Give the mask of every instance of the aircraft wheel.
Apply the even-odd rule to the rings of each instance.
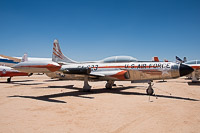
[[[9,84],[11,82],[11,78],[8,78],[7,81]]]
[[[106,83],[106,87],[105,85],[106,89],[112,89],[112,84]]]
[[[151,87],[148,87],[148,90],[147,88],[146,92],[148,95],[153,95],[154,91]]]

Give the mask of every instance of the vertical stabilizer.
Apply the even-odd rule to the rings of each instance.
[[[28,55],[25,53],[22,58],[21,62],[25,62],[28,61]]]
[[[187,62],[187,58],[185,56],[183,59],[184,63]]]
[[[74,61],[64,55],[63,54],[60,48],[58,40],[54,40],[53,47],[52,61],[59,63],[63,63],[61,62],[68,63],[76,63],[76,61]]]
[[[157,56],[153,56],[155,57],[152,57],[152,61],[157,62],[159,62],[159,58]]]
[[[166,59],[164,59],[164,62],[170,62]]]
[[[176,63],[183,63],[183,60],[181,59],[177,56],[176,57]]]

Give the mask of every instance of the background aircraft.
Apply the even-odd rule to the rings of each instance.
[[[21,72],[10,67],[8,66],[13,66],[13,65],[18,63],[22,60],[17,58],[1,55],[0,56],[0,64],[3,66],[0,66],[0,77],[10,77],[8,78],[7,79],[8,84],[10,81],[11,83],[11,78],[15,76],[31,76],[32,74],[33,73],[29,73]]]
[[[21,59],[16,58],[3,55],[0,55],[0,65],[9,66],[13,66],[13,65],[18,63],[21,62]]]
[[[20,63],[23,57],[13,57],[2,55],[0,55],[0,65],[9,66],[10,67],[14,65],[19,63],[19,61]],[[51,58],[39,58],[29,57],[29,59],[27,60],[32,61],[50,61],[53,59]]]
[[[13,69],[13,68],[5,66],[0,66],[0,77],[10,77],[8,78],[7,78],[7,82],[11,82],[11,78],[15,76],[30,76],[33,74],[29,73],[31,74],[27,73],[18,71]]]
[[[30,71],[28,71],[22,72],[14,69],[9,66],[12,66],[19,63],[26,62],[28,61],[27,57],[27,53],[26,55],[25,53],[23,57],[11,57],[3,55],[0,55],[0,64],[3,66],[0,66],[0,77],[10,77],[7,80],[7,82],[11,82],[11,77],[18,76],[30,76],[33,74],[28,72]],[[46,68],[48,68],[50,70],[55,69],[55,67],[51,68],[53,64],[50,64],[52,63],[51,58],[29,58],[30,62],[40,62],[38,61],[47,62],[51,62],[48,64],[47,64]],[[43,69],[41,68],[45,66],[43,66],[39,65],[41,66],[34,66],[39,68],[38,69],[37,71],[39,71],[39,69]],[[46,65],[44,62],[43,65]],[[34,70],[33,68],[32,72]],[[40,72],[43,73],[43,71]],[[55,64],[57,64],[56,62]],[[45,72],[47,72],[46,70]]]
[[[29,60],[26,54],[25,54],[22,59],[22,61],[17,64],[11,67],[19,71],[28,73],[32,72],[30,73],[49,73],[57,71],[62,67],[57,63],[50,60],[42,60],[42,58],[35,59],[33,60]]]

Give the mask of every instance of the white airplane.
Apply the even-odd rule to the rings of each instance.
[[[54,44],[53,50],[52,61],[56,62],[61,65],[62,65],[59,71],[46,73],[51,78],[59,77],[63,79],[72,80],[84,80],[83,91],[90,91],[91,87],[88,83],[88,81],[107,81],[106,88],[111,89],[114,84],[114,81],[148,81],[149,85],[146,91],[148,95],[153,95],[154,91],[151,84],[152,80],[166,79],[177,78],[188,74],[192,72],[193,68],[183,64],[178,64],[171,62],[142,62],[138,61],[134,58],[129,56],[119,56],[109,57],[103,60],[91,62],[77,62],[63,55],[59,45],[58,40],[54,40]],[[33,70],[34,68],[34,64],[29,64],[28,66],[29,70],[27,71],[27,65],[25,61],[24,64],[20,63],[14,66],[15,69],[26,72],[37,72]]]
[[[29,61],[27,55],[28,54],[25,54],[22,59],[22,61],[17,64],[11,67],[19,71],[28,73],[32,72],[30,73],[49,73],[57,71],[62,67],[57,63],[50,60],[51,61],[47,60],[33,60]]]
[[[0,55],[0,65],[10,67],[16,64],[17,64],[22,61],[23,63],[22,59],[23,61],[24,56],[22,57],[13,57],[2,55]],[[52,58],[43,58],[29,57],[28,60],[31,61],[36,61],[34,62],[40,61],[44,61],[46,62],[50,61],[48,62],[52,61]]]
[[[5,66],[6,63],[7,64],[11,65],[18,63],[16,62],[20,61],[19,59],[11,57],[1,55],[0,57],[0,61],[1,63],[3,62],[5,63],[4,65],[0,66],[0,77],[8,77],[7,80],[8,84],[9,83],[11,82],[11,78],[17,76],[30,76],[33,74],[31,73],[21,72],[12,68],[8,66]],[[22,60],[23,61],[25,56],[24,56]]]
[[[0,55],[0,65],[7,66],[13,66],[13,65],[18,63],[22,60],[20,59],[11,57],[3,55]]]
[[[21,72],[10,67],[4,66],[0,66],[0,77],[10,77],[8,78],[7,79],[8,84],[10,81],[11,83],[11,78],[17,76],[31,76],[32,74],[33,73],[29,73]]]
[[[23,72],[16,70],[10,67],[18,63],[22,62],[27,61],[27,54],[26,54],[22,57],[13,57],[2,55],[0,55],[0,77],[10,77],[6,79],[8,83],[11,82],[11,78],[17,76],[30,76],[33,74],[28,72]],[[40,61],[44,62],[42,61],[48,62],[52,62],[51,60],[53,59],[49,58],[37,58],[29,57],[29,61],[34,62],[32,61],[36,62]],[[42,67],[41,65],[40,67]]]

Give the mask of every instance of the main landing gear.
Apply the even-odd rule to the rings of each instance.
[[[7,78],[7,82],[10,83],[11,81],[11,77],[9,78]]]
[[[146,93],[149,95],[153,95],[154,93],[154,91],[152,87],[152,81],[149,81],[148,83],[149,85],[147,89],[146,88]]]
[[[194,83],[198,82],[198,78],[196,77],[195,72],[192,72],[192,82]]]
[[[88,83],[88,76],[85,76],[84,79],[84,83],[83,90],[84,92],[88,92],[91,91],[91,87]],[[146,88],[146,93],[149,95],[153,95],[154,93],[154,91],[152,87],[153,85],[152,86],[152,81],[149,81],[148,83],[149,85],[147,89]],[[114,81],[110,80],[108,80],[105,86],[107,90],[108,89],[112,89],[113,84],[114,86]],[[7,78],[10,79],[12,78]]]
[[[84,79],[84,83],[83,90],[84,92],[88,92],[91,91],[91,87],[88,83],[88,76],[85,76]]]
[[[107,90],[108,89],[112,89],[113,84],[114,86],[114,81],[110,80],[108,80],[105,86]]]

